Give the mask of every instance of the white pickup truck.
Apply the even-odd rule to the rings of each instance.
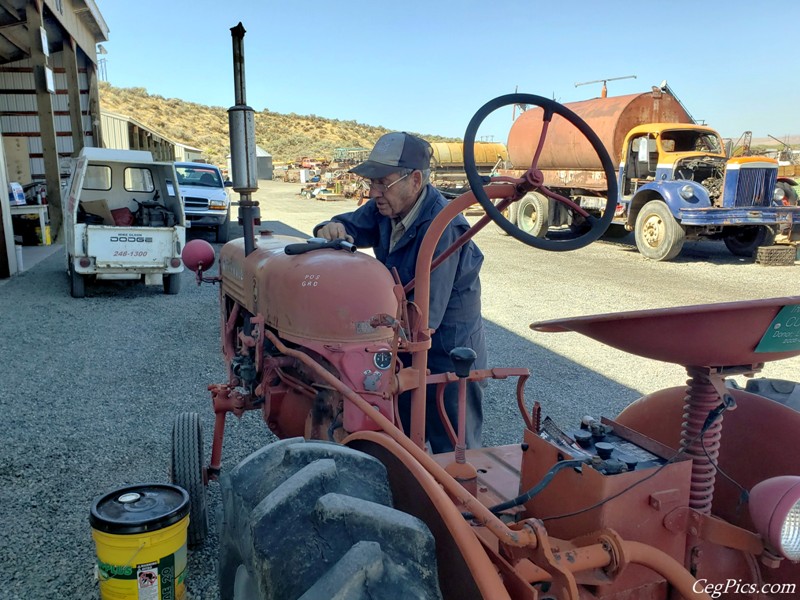
[[[86,282],[91,279],[144,279],[145,284],[162,284],[166,294],[177,294],[180,288],[180,274],[184,268],[180,257],[185,241],[185,217],[173,162],[155,162],[150,152],[96,148],[84,148],[74,162],[64,202],[65,245],[71,296],[84,297]]]

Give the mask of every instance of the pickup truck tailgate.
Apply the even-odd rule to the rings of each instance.
[[[167,268],[171,258],[180,255],[182,243],[175,227],[128,227],[89,225],[86,230],[86,246],[88,255],[95,258],[96,266],[101,267],[128,268],[134,269],[149,268],[161,270]]]

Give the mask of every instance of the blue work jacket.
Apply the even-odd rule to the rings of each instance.
[[[429,327],[435,329],[428,357],[428,368],[434,373],[453,371],[449,356],[450,349],[461,346],[471,347],[478,355],[473,369],[484,369],[487,365],[487,354],[481,312],[481,294],[479,273],[483,260],[483,254],[471,239],[431,273],[431,283]],[[401,281],[404,285],[414,278],[417,258],[423,238],[435,216],[446,206],[448,201],[433,186],[428,185],[418,217],[391,251],[389,250],[392,227],[391,219],[380,214],[373,199],[352,212],[336,216],[331,220],[342,223],[357,247],[372,247],[376,257],[390,269],[396,268]],[[437,245],[434,256],[438,256],[470,227],[464,215],[460,214],[449,223]],[[413,289],[409,297],[413,299]]]

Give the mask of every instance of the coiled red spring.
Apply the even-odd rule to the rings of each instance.
[[[722,424],[721,414],[706,431],[701,438],[700,434],[711,411],[719,406],[721,399],[714,386],[709,382],[709,374],[688,369],[691,379],[687,381],[688,388],[685,400],[681,436],[681,446],[692,459],[692,469],[689,507],[710,515],[716,476],[716,465],[720,444]]]

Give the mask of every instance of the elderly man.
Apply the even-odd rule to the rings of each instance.
[[[345,239],[360,247],[372,247],[376,257],[390,269],[396,268],[404,285],[414,278],[416,262],[422,240],[435,216],[446,206],[447,200],[429,183],[432,148],[425,140],[404,132],[384,134],[376,143],[368,160],[350,170],[369,182],[370,200],[354,212],[339,215],[315,227],[314,234],[328,240]],[[469,241],[432,272],[431,281],[429,326],[435,330],[428,356],[428,367],[433,374],[454,371],[448,352],[457,347],[470,347],[478,354],[473,369],[486,369],[487,359],[481,311],[480,271],[483,255],[474,242]],[[433,453],[451,451],[453,447],[439,417],[435,397],[435,386],[427,386],[426,434]],[[480,447],[483,383],[469,382],[467,392],[467,447]],[[468,229],[469,225],[463,215],[459,215],[446,228],[437,246],[435,255],[439,254]],[[457,427],[458,390],[456,384],[449,384],[445,391],[445,406],[451,422]],[[400,396],[399,407],[404,426],[407,431],[410,423],[410,392]]]

